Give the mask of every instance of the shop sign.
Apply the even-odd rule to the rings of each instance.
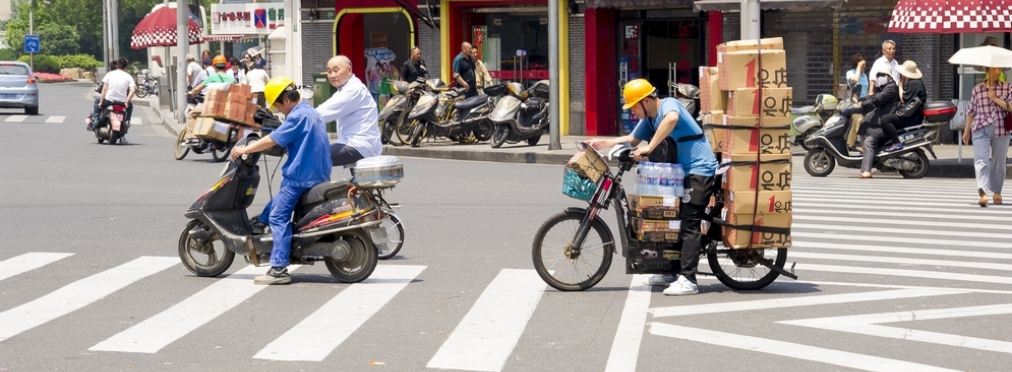
[[[285,25],[285,11],[282,3],[262,3],[254,4],[211,4],[211,34],[269,34],[278,27]]]

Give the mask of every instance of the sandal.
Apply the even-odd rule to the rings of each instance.
[[[993,196],[993,201],[995,205],[1001,205],[1003,200],[1002,201],[1002,197],[1000,193],[995,193]]]
[[[978,203],[980,207],[987,207],[987,199],[986,192],[982,189],[978,188],[978,193],[980,197]],[[999,198],[1000,200],[1000,195]]]
[[[862,179],[868,179],[872,178],[872,174],[870,172],[866,172],[859,175],[859,178]]]

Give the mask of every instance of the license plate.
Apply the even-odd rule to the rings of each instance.
[[[14,94],[0,94],[0,99],[15,99],[19,96],[18,95]]]

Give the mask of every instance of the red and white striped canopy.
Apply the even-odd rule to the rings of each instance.
[[[149,14],[137,24],[132,34],[131,41],[131,49],[141,49],[159,46],[175,46],[177,43],[177,33],[176,8],[162,7]],[[196,44],[203,43],[199,26],[191,20],[188,20],[188,44]]]
[[[1012,0],[899,0],[894,9],[888,28],[889,33],[963,33],[986,32],[1012,32]]]

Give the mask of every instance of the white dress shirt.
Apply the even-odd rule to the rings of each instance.
[[[333,96],[320,105],[316,109],[325,122],[336,122],[338,137],[337,143],[349,146],[356,150],[364,157],[379,156],[382,152],[382,146],[378,124],[378,112],[376,103],[368,89],[357,77],[352,76],[347,83],[336,91]]]

